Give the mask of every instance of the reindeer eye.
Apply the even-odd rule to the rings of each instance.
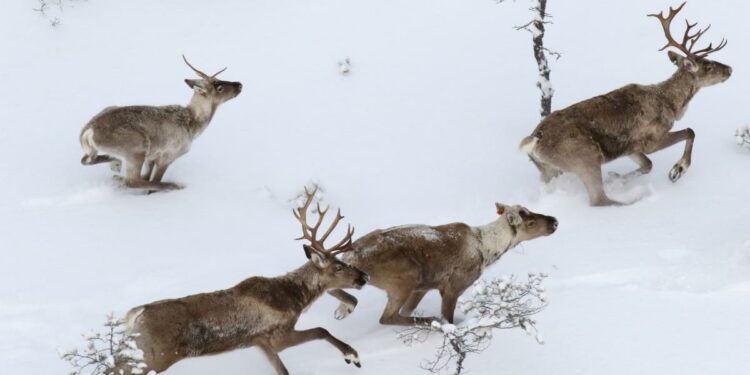
[[[530,227],[531,227],[535,226],[536,222],[535,220],[530,220],[527,222],[527,226]]]
[[[340,272],[344,269],[343,268],[341,265],[337,264],[334,267],[334,271],[336,272]]]
[[[223,93],[223,86],[221,85],[217,85],[216,88],[217,92],[221,93],[222,91]]]

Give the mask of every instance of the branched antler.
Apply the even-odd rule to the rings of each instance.
[[[656,14],[650,14],[647,16],[657,18],[662,26],[667,42],[665,46],[660,49],[661,50],[671,47],[677,48],[687,56],[692,58],[701,59],[706,57],[710,54],[718,51],[724,48],[727,44],[727,40],[723,39],[716,47],[713,47],[713,43],[709,43],[708,47],[694,51],[693,49],[700,38],[710,29],[711,25],[703,29],[699,29],[691,35],[690,33],[693,28],[697,26],[697,23],[691,23],[686,20],[686,29],[683,36],[682,42],[678,43],[672,35],[670,30],[672,21],[675,17],[683,8],[687,2],[683,2],[677,9],[670,7],[668,16],[664,16],[663,12]]]
[[[347,225],[347,232],[344,238],[330,248],[326,248],[324,243],[344,216],[341,215],[340,208],[337,212],[335,217],[320,239],[317,237],[320,227],[329,208],[322,209],[317,203],[318,219],[314,226],[310,226],[307,222],[307,213],[309,208],[312,203],[318,188],[316,186],[311,193],[305,186],[306,203],[302,206],[293,210],[294,217],[301,223],[302,229],[302,236],[295,240],[306,240],[310,241],[310,246],[322,253],[327,255],[334,256],[339,253],[345,252],[352,249],[352,237],[355,229],[351,225]]]
[[[199,76],[207,81],[211,81],[215,80],[218,75],[223,72],[227,69],[226,67],[222,69],[216,73],[211,76],[210,76],[194,67],[193,65],[189,63],[184,54],[183,53],[182,57],[184,61],[192,70],[198,74],[198,76]]]

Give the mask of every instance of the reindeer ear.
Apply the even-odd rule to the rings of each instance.
[[[668,56],[671,62],[675,65],[679,66],[681,61],[685,58],[684,57],[672,51],[668,51]]]
[[[204,86],[204,80],[200,79],[184,79],[185,83],[198,94],[204,95],[208,92],[207,91]]]
[[[504,204],[496,203],[496,206],[498,215],[505,217],[508,222],[511,226],[515,226],[521,224],[522,219],[518,213],[518,208],[505,205]]]
[[[681,55],[672,51],[668,51],[668,55],[673,64],[674,64],[680,68],[689,72],[694,73],[698,70],[698,65],[693,61],[689,58]]]
[[[321,253],[315,249],[307,245],[303,245],[303,248],[307,257],[313,264],[319,268],[326,268],[329,263],[325,255]]]
[[[507,211],[509,207],[505,205],[499,203],[495,203],[497,212],[497,214],[501,216]]]

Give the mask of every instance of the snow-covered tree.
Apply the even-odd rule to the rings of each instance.
[[[135,340],[138,334],[130,334],[126,332],[123,320],[114,318],[114,314],[109,314],[104,324],[105,332],[89,332],[82,335],[86,342],[85,348],[66,351],[60,351],[60,357],[71,365],[70,375],[122,375],[114,372],[117,364],[122,368],[129,368],[133,374],[141,374],[146,365],[143,361],[143,352],[137,348]]]
[[[546,30],[546,25],[551,23],[548,19],[552,17],[546,12],[547,6],[547,0],[531,0],[533,6],[529,9],[534,13],[534,19],[522,25],[516,27],[517,30],[528,30],[532,35],[533,54],[536,61],[539,75],[537,82],[537,86],[541,92],[540,109],[541,118],[548,116],[551,112],[551,107],[554,91],[550,79],[550,69],[548,56],[553,56],[558,60],[562,55],[549,49],[544,44],[544,38]],[[506,0],[496,0],[500,4]]]
[[[399,332],[399,338],[408,345],[418,342],[424,342],[432,332],[442,335],[442,340],[434,359],[423,362],[422,367],[435,374],[444,371],[452,371],[456,375],[462,374],[465,369],[465,361],[468,354],[481,352],[490,345],[494,329],[504,329],[521,328],[528,334],[533,336],[539,344],[543,344],[543,340],[536,328],[536,323],[531,317],[546,307],[546,300],[542,283],[546,275],[530,273],[526,281],[518,281],[513,276],[490,280],[480,280],[476,282],[468,299],[462,299],[458,306],[466,315],[466,319],[460,324],[451,324],[435,322],[430,326],[415,326]]]

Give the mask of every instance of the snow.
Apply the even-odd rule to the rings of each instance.
[[[747,49],[742,37],[750,4],[729,0],[691,1],[679,16],[714,26],[701,40],[729,39],[729,45],[714,57],[735,67],[728,82],[699,92],[677,128],[692,127],[697,134],[691,167],[675,185],[666,176],[683,151],[680,144],[652,156],[654,171],[629,181],[608,181],[607,190],[615,200],[641,200],[627,207],[590,208],[582,184],[567,175],[543,187],[535,169],[516,146],[538,123],[537,71],[529,36],[512,28],[529,20],[528,3],[479,0],[277,1],[272,2],[175,0],[77,1],[60,13],[57,27],[33,10],[36,0],[5,1],[0,17],[3,134],[0,138],[0,171],[5,178],[0,191],[0,363],[4,374],[56,374],[69,370],[55,350],[82,346],[80,333],[98,327],[110,310],[121,316],[131,307],[156,300],[229,287],[249,276],[282,274],[305,262],[290,206],[304,184],[318,180],[325,188],[325,203],[340,208],[358,234],[408,223],[436,225],[459,221],[478,226],[496,218],[494,201],[520,205],[556,217],[561,224],[556,234],[522,244],[484,272],[486,277],[544,271],[548,307],[534,318],[546,344],[540,347],[521,331],[497,331],[489,350],[466,363],[473,374],[745,374],[750,372],[748,310],[750,306],[750,223],[747,204],[749,154],[731,136],[737,127],[746,123]],[[187,104],[191,93],[182,80],[193,77],[179,56],[184,53],[196,67],[210,72],[228,66],[222,77],[244,83],[242,95],[220,107],[212,123],[191,149],[167,171],[166,179],[186,184],[186,190],[145,196],[117,189],[108,166],[82,167],[78,135],[83,124],[110,104]],[[674,70],[665,53],[656,51],[665,43],[659,25],[645,15],[667,9],[668,3],[581,0],[574,6],[552,0],[547,7],[556,22],[548,27],[544,42],[565,54],[552,64],[555,110],[630,83],[655,83],[668,77]],[[280,356],[293,374],[422,374],[419,364],[433,355],[436,341],[408,347],[399,342],[393,328],[378,324],[386,296],[374,287],[354,292],[360,304],[344,321],[333,319],[339,301],[323,296],[301,318],[299,328],[323,327],[358,350],[363,369],[349,367],[327,343],[311,343],[284,351]],[[167,375],[273,373],[258,350],[250,349],[180,362]],[[440,313],[439,297],[431,292],[419,308],[427,316]],[[346,55],[356,63],[356,71],[343,78],[336,63]],[[606,166],[605,171],[627,172],[637,167],[627,159]]]

